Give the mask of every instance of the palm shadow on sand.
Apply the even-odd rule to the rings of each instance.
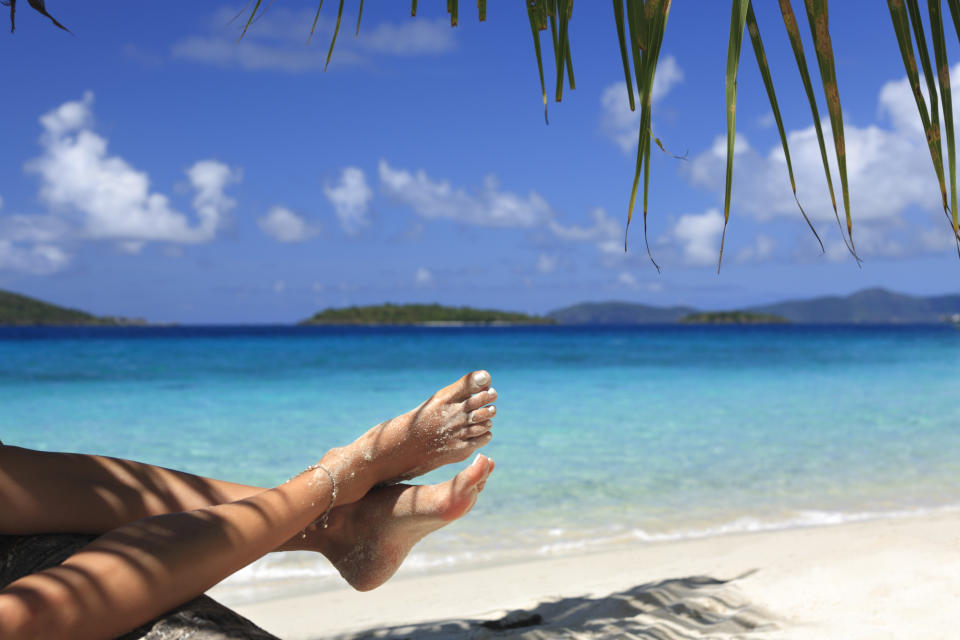
[[[530,609],[513,611],[498,619],[444,620],[372,630],[336,636],[336,640],[400,640],[413,639],[438,640],[500,638],[521,638],[529,640],[607,638],[638,638],[654,640],[688,640],[706,638],[739,638],[776,630],[778,626],[771,615],[755,606],[731,583],[750,574],[727,580],[721,580],[707,576],[693,576],[648,583],[602,597],[581,596],[545,601]]]

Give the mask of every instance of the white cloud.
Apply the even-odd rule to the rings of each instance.
[[[367,183],[365,174],[362,169],[355,167],[345,167],[341,173],[339,182],[333,187],[328,185],[324,187],[324,192],[329,201],[333,204],[335,212],[344,231],[351,234],[357,233],[362,228],[368,226],[370,222],[368,216],[369,204],[373,197],[373,192]]]
[[[422,169],[414,173],[404,170],[393,169],[384,159],[379,162],[379,173],[381,189],[390,198],[409,207],[420,216],[429,219],[447,219],[480,226],[507,227],[532,227],[542,224],[553,217],[553,211],[547,202],[533,190],[525,197],[509,192],[501,191],[497,179],[492,175],[485,178],[482,186],[475,194],[469,194],[462,189],[455,189],[446,181],[440,182],[432,180]]]
[[[621,272],[618,276],[618,283],[628,288],[635,289],[639,287],[639,284],[636,278],[631,273],[627,272]]]
[[[602,114],[601,119],[601,127],[603,132],[626,152],[636,149],[640,119],[640,101],[636,86],[634,89],[636,110],[630,111],[627,86],[625,81],[612,84],[605,88],[601,95]],[[650,98],[654,104],[664,98],[674,86],[683,80],[684,75],[674,56],[668,56],[659,61]]]
[[[721,233],[723,229],[723,217],[717,209],[711,209],[702,214],[685,214],[680,217],[670,232],[674,239],[681,244],[684,261],[688,264],[695,265],[710,265],[716,263],[719,255],[719,242]]]
[[[194,244],[212,242],[236,202],[225,194],[226,186],[241,179],[239,172],[215,160],[198,161],[186,170],[187,178],[194,191],[192,203],[196,215],[192,218],[174,209],[166,195],[151,191],[148,173],[133,168],[124,158],[108,154],[108,140],[94,132],[93,93],[88,91],[80,100],[66,102],[40,117],[42,154],[26,163],[26,170],[40,176],[39,198],[51,211],[44,214],[13,214],[0,217],[0,236],[3,240],[0,268],[40,274],[52,273],[64,268],[71,259],[70,246],[85,240],[107,240],[113,242],[119,251],[136,255],[149,242]]]
[[[591,242],[603,253],[609,254],[614,253],[621,253],[623,249],[623,235],[624,231],[622,223],[608,216],[603,208],[597,207],[590,210],[589,215],[594,223],[588,227],[574,225],[564,226],[554,219],[549,222],[549,228],[556,237],[566,240],[582,242]]]
[[[272,206],[268,213],[256,220],[260,230],[280,243],[296,243],[304,241],[317,234],[318,230],[306,222],[300,215],[281,205]]]
[[[879,92],[878,110],[885,122],[856,127],[848,117],[844,129],[855,244],[860,255],[894,257],[919,252],[941,250],[954,246],[950,230],[942,217],[942,201],[912,93],[906,78],[886,83]],[[746,214],[761,222],[787,217],[803,222],[791,191],[783,150],[779,144],[772,145],[765,153],[751,147],[742,134],[738,134],[733,183],[732,216]],[[787,133],[800,202],[822,235],[839,233],[826,184],[815,128],[811,126]],[[688,178],[693,184],[722,193],[725,168],[726,136],[719,136],[711,147],[685,164]],[[841,220],[845,217],[829,120],[826,116],[822,120]],[[919,210],[942,225],[932,233],[916,223],[904,232],[904,216]],[[849,255],[844,246],[824,238],[828,245],[827,257],[847,259]],[[960,67],[959,63],[950,70],[953,93],[960,91]],[[955,107],[955,120],[960,116],[960,107]],[[898,229],[897,239],[888,234]]]
[[[70,262],[70,256],[58,246],[46,244],[41,244],[25,247],[6,239],[0,238],[0,271],[7,270],[23,272],[38,275],[47,275],[63,269]]]
[[[435,281],[431,271],[424,267],[420,267],[415,271],[414,281],[417,286],[429,286]]]
[[[284,8],[275,8],[260,14],[238,44],[239,22],[245,25],[245,20],[233,22],[234,12],[225,9],[217,12],[211,22],[211,33],[183,38],[171,47],[171,55],[175,58],[219,66],[255,71],[267,70],[294,73],[321,71],[326,66],[327,46],[332,36],[334,21],[324,16],[318,22],[312,43],[306,44],[315,15],[313,10],[292,11]],[[447,20],[418,18],[396,22],[386,22],[361,28],[359,37],[353,38],[353,26],[342,22],[330,67],[366,64],[376,55],[411,56],[439,54],[454,49],[456,42],[454,33]]]
[[[740,262],[747,262],[754,261],[759,262],[768,260],[772,257],[777,244],[775,239],[767,235],[760,233],[754,239],[753,243],[741,249],[735,257],[735,261]]]
[[[555,271],[558,263],[557,257],[549,254],[541,253],[538,258],[536,264],[536,268],[538,272],[546,274]]]
[[[368,30],[361,26],[360,34],[356,39],[357,45],[372,52],[405,56],[411,56],[443,53],[454,49],[456,45],[453,30],[445,18],[418,18],[395,23],[383,22]]]
[[[124,243],[158,241],[189,244],[208,242],[214,238],[224,215],[236,204],[223,193],[227,184],[238,180],[240,175],[221,163],[211,160],[197,162],[187,170],[188,179],[196,192],[193,203],[198,219],[195,225],[183,214],[172,208],[166,195],[150,191],[150,182],[147,173],[135,169],[121,157],[108,155],[107,140],[92,131],[92,92],[87,92],[81,101],[68,102],[41,117],[43,154],[28,163],[27,168],[41,177],[40,197],[44,203],[56,210],[77,214],[82,236],[90,238],[115,240]]]

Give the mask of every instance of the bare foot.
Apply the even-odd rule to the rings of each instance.
[[[345,580],[357,590],[366,591],[378,587],[393,575],[414,545],[425,536],[464,515],[471,509],[495,465],[491,459],[478,455],[474,463],[443,484],[423,486],[397,485],[376,488],[359,501],[336,509],[330,514],[328,527],[308,531],[307,535],[339,571]]]
[[[443,465],[464,460],[491,440],[491,420],[497,408],[489,404],[497,398],[496,391],[490,387],[491,378],[488,372],[482,370],[468,374],[452,384],[438,391],[426,401],[411,411],[374,427],[349,446],[332,451],[323,462],[336,473],[362,474],[371,486],[413,478]],[[344,504],[360,499],[366,492],[353,492],[348,496],[341,496],[337,503]]]

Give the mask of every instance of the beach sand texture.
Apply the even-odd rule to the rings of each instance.
[[[400,576],[372,593],[357,593],[346,589],[240,606],[236,610],[281,637],[295,639],[425,638],[430,640],[476,638],[646,638],[668,640],[698,638],[872,639],[895,638],[946,639],[960,637],[960,513],[952,511],[927,516],[629,546],[597,553],[410,578]]]

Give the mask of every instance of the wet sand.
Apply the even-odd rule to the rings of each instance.
[[[284,639],[333,638],[571,638],[769,638],[812,639],[953,638],[960,623],[960,512],[952,511],[927,516],[660,543],[641,544],[584,555],[554,558],[429,576],[398,577],[373,592],[359,593],[346,589],[238,606],[236,610]]]

